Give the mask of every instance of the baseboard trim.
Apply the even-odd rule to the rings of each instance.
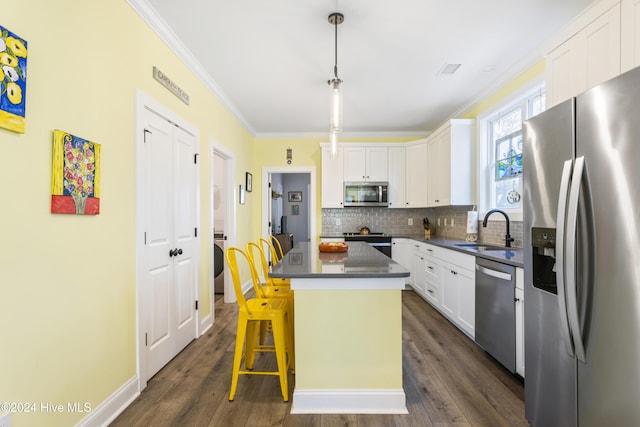
[[[110,396],[96,407],[75,426],[80,427],[107,426],[131,404],[135,398],[139,397],[138,385],[138,381],[137,377],[133,377],[124,384]]]
[[[337,390],[294,390],[291,414],[408,414],[406,403],[406,396],[403,389],[350,390],[341,389]]]
[[[203,336],[213,325],[213,317],[212,313],[214,309],[213,310],[213,306],[211,309],[211,313],[204,317],[200,322],[200,330],[199,328],[200,334],[198,335]]]

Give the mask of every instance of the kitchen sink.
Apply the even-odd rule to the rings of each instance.
[[[474,250],[498,250],[502,251],[510,249],[505,247],[500,246],[481,243],[460,243],[454,245],[463,248]]]

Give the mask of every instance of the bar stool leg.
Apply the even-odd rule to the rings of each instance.
[[[286,349],[287,344],[288,326],[285,322],[284,315],[280,315],[272,320],[273,333],[280,383],[282,395],[285,402],[289,400],[288,395],[287,364]]]
[[[246,315],[241,310],[238,315],[238,324],[234,357],[232,375],[232,379],[229,398],[231,402],[234,398],[237,386],[240,368],[242,358],[243,348],[245,341],[247,325],[247,320]]]

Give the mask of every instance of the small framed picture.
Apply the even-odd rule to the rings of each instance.
[[[245,204],[245,199],[246,195],[245,193],[245,189],[243,185],[240,185],[239,188],[239,202],[242,206],[243,205]]]
[[[252,192],[252,174],[248,172],[246,172],[246,191],[248,192]]]
[[[288,192],[288,201],[291,202],[301,202],[302,200],[302,192],[300,191],[292,191]]]
[[[294,204],[296,205],[291,205],[292,211],[292,215],[299,215],[300,205]]]

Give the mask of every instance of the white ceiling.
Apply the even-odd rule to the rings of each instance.
[[[297,136],[326,133],[328,128],[329,91],[327,81],[333,75],[334,53],[334,27],[327,20],[329,13],[337,10],[345,15],[344,23],[338,26],[338,75],[344,82],[344,135],[391,135],[420,134],[432,130],[537,61],[543,53],[539,48],[593,0],[342,0],[129,0],[164,37],[180,49],[183,60],[195,66],[224,103],[255,136]],[[439,70],[447,63],[463,64],[453,76],[438,75]]]

